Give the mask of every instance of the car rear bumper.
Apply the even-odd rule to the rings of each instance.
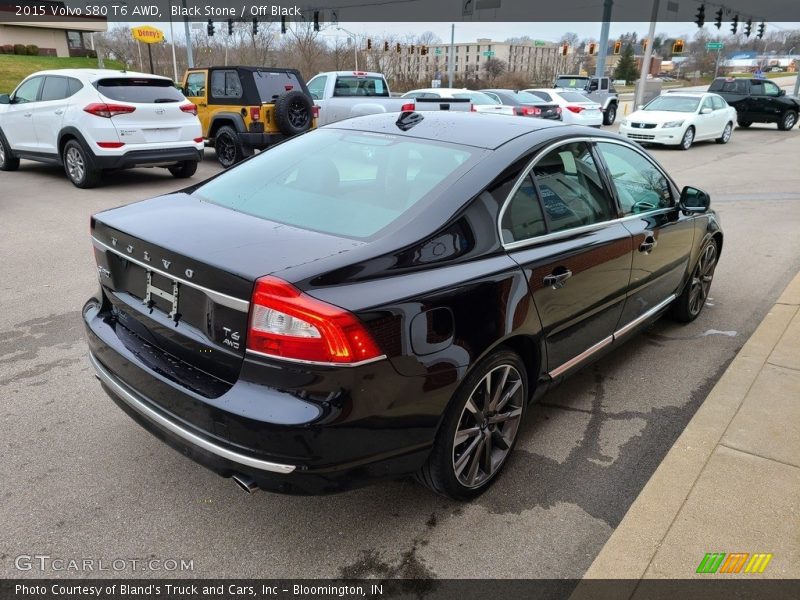
[[[142,150],[131,150],[120,155],[95,155],[93,159],[96,166],[101,169],[123,169],[141,166],[162,166],[174,164],[185,161],[201,162],[203,158],[203,150],[192,146],[185,147],[152,149]]]
[[[149,367],[144,353],[116,334],[114,316],[102,309],[96,298],[86,304],[83,313],[92,364],[104,390],[133,419],[158,438],[205,467],[224,477],[249,476],[262,489],[291,494],[320,494],[337,492],[413,473],[420,468],[428,456],[443,411],[453,390],[449,387],[436,391],[426,391],[426,377],[401,377],[386,360],[360,367],[311,371],[306,368],[280,369],[245,357],[239,379],[218,398],[205,398]],[[264,380],[272,378],[272,385],[264,385]],[[274,385],[276,377],[283,385]]]
[[[287,136],[281,133],[265,133],[243,132],[238,134],[240,142],[246,149],[258,150],[262,150],[280,142],[286,139]]]

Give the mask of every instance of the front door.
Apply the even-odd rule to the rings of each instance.
[[[608,344],[621,315],[630,276],[631,252],[631,234],[617,218],[616,210],[587,142],[580,141],[563,144],[540,155],[519,184],[503,213],[501,223],[504,244],[510,256],[523,268],[542,324],[546,342],[548,372],[556,378],[594,351]]]
[[[3,133],[14,151],[21,151],[35,152],[38,150],[36,133],[33,123],[33,117],[34,109],[38,100],[41,87],[44,77],[32,77],[22,83],[15,91],[11,97],[9,105],[3,116]]]
[[[201,123],[203,134],[207,137],[209,122],[209,118],[207,86],[207,71],[190,71],[187,76],[184,94],[188,100],[198,107],[198,117]]]
[[[641,152],[627,145],[610,141],[598,141],[596,147],[611,176],[613,190],[622,213],[624,226],[633,234],[633,253],[630,286],[618,328],[623,328],[663,306],[672,294],[677,294],[686,271],[694,236],[694,221],[681,213],[676,205],[676,192],[661,169]]]

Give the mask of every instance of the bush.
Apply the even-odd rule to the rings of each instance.
[[[33,44],[30,44],[26,46],[26,54],[32,56],[38,56],[39,52],[39,50],[38,46]]]
[[[15,56],[16,55],[23,55],[27,54],[26,48],[25,45],[21,44],[15,44],[13,48]]]
[[[14,52],[14,46],[10,44],[7,44],[0,46],[0,51],[4,54],[13,54]]]
[[[94,50],[89,50],[88,53],[88,57],[91,58],[96,59],[97,57],[98,56],[96,51]]]

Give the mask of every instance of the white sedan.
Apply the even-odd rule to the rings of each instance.
[[[717,143],[725,144],[729,141],[736,123],[736,110],[717,94],[701,92],[670,92],[657,97],[641,108],[626,117],[620,122],[619,133],[629,139],[648,144],[676,145],[687,151],[695,141],[714,139]]]
[[[523,90],[537,96],[546,101],[558,104],[562,109],[562,119],[564,123],[584,125],[598,128],[602,125],[603,117],[600,104],[590,99],[580,92],[560,89],[529,89]]]

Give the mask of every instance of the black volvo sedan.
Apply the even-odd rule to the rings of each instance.
[[[666,310],[683,323],[695,319],[703,309],[724,239],[707,194],[693,187],[678,189],[668,174],[640,147],[610,133],[540,120],[471,113],[378,114],[345,121],[293,138],[205,182],[176,193],[101,212],[90,220],[100,288],[83,309],[92,363],[103,388],[124,411],[159,438],[251,492],[259,488],[297,494],[327,493],[411,474],[437,492],[459,500],[474,497],[494,482],[512,450],[527,406],[558,381],[617,345]]]

